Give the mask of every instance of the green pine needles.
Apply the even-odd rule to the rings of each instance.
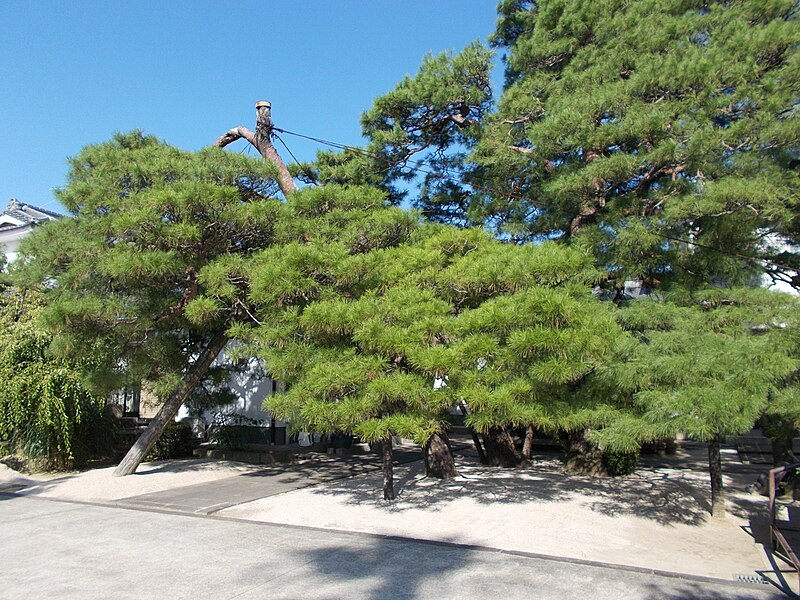
[[[612,351],[622,333],[613,319],[612,307],[593,298],[588,285],[599,277],[589,255],[552,244],[536,247],[505,244],[480,231],[417,225],[406,212],[378,204],[373,189],[328,187],[301,192],[287,202],[287,209],[300,215],[291,218],[290,242],[255,255],[250,301],[259,308],[262,325],[247,334],[275,376],[289,383],[289,392],[269,398],[267,407],[280,417],[290,420],[295,428],[331,433],[342,430],[373,442],[401,435],[424,445],[432,435],[446,427],[447,409],[463,401],[473,410],[469,422],[479,430],[510,425],[557,426],[552,403],[595,368]],[[300,224],[309,211],[315,215],[302,230]],[[325,226],[333,219],[338,224],[334,230]],[[447,384],[434,388],[437,379]]]

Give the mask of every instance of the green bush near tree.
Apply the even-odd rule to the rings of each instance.
[[[188,457],[192,455],[192,443],[191,445],[192,432],[191,427],[185,422],[172,422],[168,423],[164,431],[146,458],[147,461],[162,460]]]
[[[69,361],[55,356],[50,351],[51,337],[39,324],[37,320],[41,305],[36,295],[26,294],[7,288],[0,299],[0,430],[0,439],[6,452],[19,454],[32,463],[31,467],[46,469],[68,469],[92,459],[109,457],[113,451],[115,435],[115,422],[104,413],[104,398],[93,394],[83,383],[78,367]]]
[[[603,462],[609,475],[614,476],[622,476],[630,474],[634,472],[639,461],[640,457],[640,451],[620,451],[610,450],[603,453]]]

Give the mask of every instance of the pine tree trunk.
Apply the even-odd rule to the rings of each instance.
[[[608,476],[608,471],[603,461],[603,452],[596,446],[588,441],[588,430],[579,430],[567,433],[568,447],[565,462],[565,470],[570,473],[580,475],[599,476],[601,477]]]
[[[534,433],[533,425],[528,425],[526,429],[525,439],[524,441],[522,453],[525,458],[530,459],[532,456]]]
[[[391,437],[390,437],[382,442],[383,476],[383,494],[384,500],[395,500],[395,495],[393,483],[393,451],[392,446],[393,442]]]
[[[711,488],[711,515],[716,518],[724,518],[726,510],[725,505],[720,448],[720,439],[718,437],[708,443],[709,468]]]
[[[426,472],[426,476],[442,479],[449,479],[458,476],[448,436],[443,429],[438,432],[433,434],[424,447],[424,452]]]
[[[493,427],[486,433],[482,435],[486,454],[487,464],[494,466],[509,467],[517,467],[523,464],[524,460],[522,456],[516,449],[510,435],[504,428]]]
[[[180,408],[205,375],[211,364],[229,340],[224,334],[218,334],[200,354],[189,369],[183,385],[170,396],[155,417],[134,444],[114,471],[114,476],[124,476],[134,473],[163,432],[166,426],[175,416]]]
[[[481,464],[488,464],[488,462],[486,454],[481,443],[480,438],[477,433],[474,429],[470,428],[470,431],[473,442]]]
[[[470,433],[477,453],[481,464],[488,464],[486,454],[480,440],[480,438],[473,427],[468,427]],[[459,403],[459,407],[466,420],[469,412],[465,402]]]

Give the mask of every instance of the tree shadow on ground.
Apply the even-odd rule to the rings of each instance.
[[[676,585],[666,589],[655,584],[648,586],[648,591],[647,597],[656,600],[747,600],[772,598],[779,600],[785,598],[783,593],[767,585],[755,587],[743,586],[739,588],[731,586],[723,591],[709,590],[707,586],[686,584]]]
[[[411,543],[397,540],[374,538],[353,538],[353,540],[333,546],[329,545],[301,553],[307,567],[315,574],[314,579],[322,578],[325,582],[325,597],[354,597],[369,599],[383,599],[390,598],[394,600],[433,597],[454,592],[443,585],[442,578],[455,576],[468,577],[471,569],[477,566],[481,558],[477,553],[461,548]]]
[[[565,598],[584,595],[602,598],[640,598],[670,600],[744,600],[781,598],[774,588],[688,580],[604,566],[484,551],[453,545],[386,538],[353,536],[350,540],[320,540],[319,548],[298,550],[295,556],[304,566],[292,572],[299,584],[292,591],[298,597],[307,595],[302,581],[324,582],[324,588],[313,590],[327,597],[356,597],[370,599],[452,598],[456,597]]]
[[[567,474],[555,454],[539,454],[527,468],[507,469],[480,465],[472,449],[466,448],[455,453],[460,476],[447,481],[425,478],[422,464],[409,465],[395,469],[395,489],[399,500],[392,503],[381,502],[381,480],[377,473],[335,481],[314,489],[314,493],[329,495],[346,495],[348,503],[359,505],[378,505],[388,512],[400,512],[412,509],[445,510],[450,502],[465,496],[480,504],[556,502],[577,499],[591,510],[609,516],[632,515],[666,525],[675,524],[701,525],[708,518],[710,509],[708,476],[701,460],[692,460],[693,456],[679,456],[644,460],[632,475],[614,478],[602,478]],[[758,523],[765,506],[762,497],[744,498],[730,495],[729,510],[732,515]],[[764,544],[763,528],[758,526],[758,541]]]

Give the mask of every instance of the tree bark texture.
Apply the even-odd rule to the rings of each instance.
[[[720,440],[718,437],[708,443],[709,469],[711,488],[711,515],[716,518],[724,518],[726,510],[725,505],[720,448]]]
[[[534,429],[532,425],[528,425],[526,429],[525,438],[522,451],[523,456],[527,459],[531,459],[533,449]]]
[[[272,143],[272,131],[271,108],[263,102],[257,106],[257,114],[256,131],[254,132],[242,126],[235,127],[229,130],[217,139],[214,145],[221,148],[239,139],[243,138],[256,148],[263,158],[276,165],[279,171],[277,183],[286,198],[291,193],[298,190],[285,164]]]
[[[516,450],[512,439],[506,429],[498,427],[494,427],[482,435],[486,456],[487,464],[494,466],[509,467],[517,467],[521,465],[525,462],[521,454]]]
[[[181,387],[168,398],[155,417],[134,444],[114,471],[114,476],[124,476],[134,473],[163,432],[166,426],[175,416],[180,408],[205,375],[211,364],[222,350],[228,341],[228,337],[221,333],[213,338],[191,366]]]
[[[604,463],[602,450],[588,441],[588,430],[578,430],[567,434],[568,447],[565,462],[565,470],[570,473],[581,475],[599,476],[603,477],[608,476],[608,471]]]
[[[395,495],[393,481],[393,442],[391,437],[390,437],[382,442],[383,481],[383,494],[384,500],[395,500]]]
[[[426,442],[424,449],[424,454],[426,473],[427,477],[435,477],[441,479],[450,479],[459,475],[455,465],[451,447],[447,434],[443,429],[436,433]]]

